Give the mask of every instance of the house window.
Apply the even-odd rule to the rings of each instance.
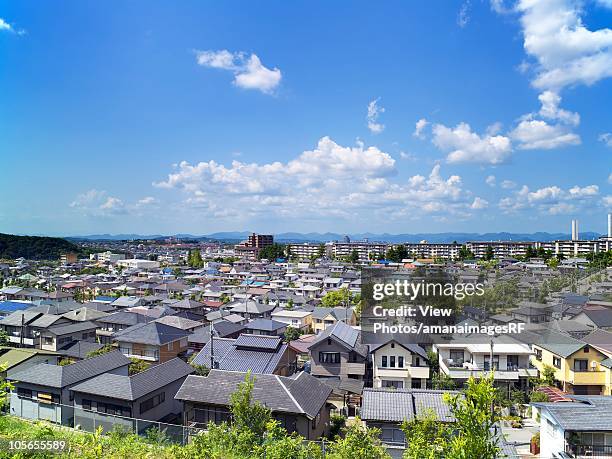
[[[586,353],[589,353],[589,346],[585,346],[583,350],[585,354]]]
[[[82,405],[83,409],[87,410],[91,410],[92,408],[92,401],[88,399],[83,399],[82,401]]]
[[[491,369],[495,370],[495,371],[499,369],[499,355],[494,355],[493,358],[493,362],[491,366],[490,356],[485,356],[484,361],[484,370],[487,371],[491,370]]]
[[[387,356],[382,356],[382,367],[384,368],[388,367],[388,360]]]
[[[44,339],[44,344],[47,345],[52,345],[53,343],[53,338],[48,336],[45,336]]]
[[[421,389],[422,387],[421,380],[419,379],[412,379],[411,382],[411,387],[414,389]]]
[[[450,358],[454,364],[462,365],[464,361],[464,351],[462,350],[455,350],[451,349],[450,352]]]
[[[108,403],[97,402],[97,412],[116,416],[131,417],[131,408]]]
[[[32,398],[32,390],[29,389],[19,388],[17,390],[18,397],[28,398]]]
[[[394,356],[390,356],[390,367],[395,368],[396,364],[396,357]]]
[[[404,366],[404,357],[402,356],[398,356],[398,368],[403,368]]]
[[[338,364],[341,362],[340,353],[328,352],[320,352],[319,355],[319,362],[321,363]]]
[[[140,405],[140,415],[152,409],[165,401],[165,392],[161,392],[161,393],[154,396],[144,401]]]
[[[403,381],[386,380],[382,380],[382,387],[401,389],[403,388]]]
[[[316,429],[318,424],[319,424],[321,416],[320,413],[317,413],[316,417],[312,420],[312,429]]]
[[[560,369],[561,367],[561,359],[559,357],[553,356],[553,364],[555,367]]]
[[[542,350],[537,348],[535,348],[535,355],[537,360],[540,361],[542,360]]]
[[[574,372],[583,372],[588,371],[588,360],[586,359],[574,359]]]
[[[510,371],[514,371],[518,370],[519,362],[519,357],[516,355],[508,355],[507,358],[507,369]]]
[[[416,356],[415,355],[414,362],[414,366],[419,367],[420,365],[420,357]]]
[[[171,342],[167,344],[167,347],[168,351],[172,351],[173,349],[174,342]]]

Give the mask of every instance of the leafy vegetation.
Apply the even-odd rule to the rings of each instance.
[[[338,290],[330,291],[323,296],[321,300],[321,306],[326,307],[336,307],[340,306],[345,307],[354,306],[358,304],[361,300],[361,296],[358,294],[353,294],[345,287],[343,287]]]
[[[263,248],[259,251],[258,255],[258,259],[276,260],[278,258],[285,258],[286,254],[286,246],[283,244],[279,244],[275,243],[271,245]]]
[[[55,260],[59,259],[61,254],[68,253],[74,253],[81,254],[82,252],[78,246],[62,238],[50,237],[26,236],[20,236],[0,233],[0,258],[5,259],[14,259],[22,257],[27,259],[38,260]]]
[[[128,372],[130,376],[140,373],[148,369],[149,368],[149,364],[144,361],[137,358],[130,358],[131,362],[128,366]]]

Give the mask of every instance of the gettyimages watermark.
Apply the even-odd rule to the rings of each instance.
[[[460,336],[470,336],[477,341],[481,336],[483,344],[493,336],[519,334],[525,331],[525,323],[512,321],[504,324],[497,324],[485,317],[472,318],[465,314],[464,309],[474,302],[472,298],[478,298],[485,295],[485,284],[477,279],[463,280],[461,277],[433,267],[423,267],[408,271],[401,271],[378,268],[365,269],[362,273],[362,293],[363,305],[361,321],[362,325],[362,338],[365,343],[372,344],[383,342],[398,335],[414,335],[414,339],[419,342],[440,342]]]

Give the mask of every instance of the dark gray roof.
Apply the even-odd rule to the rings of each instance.
[[[64,366],[45,364],[38,364],[13,375],[9,378],[15,381],[57,388],[62,388],[88,379],[103,373],[128,365],[131,361],[119,351],[114,351],[105,354]]]
[[[373,421],[401,422],[433,412],[439,421],[450,422],[454,420],[448,406],[443,399],[445,393],[458,394],[460,392],[453,391],[406,389],[364,388],[362,401],[361,420]]]
[[[612,310],[606,308],[602,309],[583,310],[583,313],[598,327],[603,328],[608,327],[612,327]]]
[[[62,320],[67,321],[62,316],[56,315],[47,314],[43,314],[28,325],[33,326],[31,327],[46,328],[50,327],[56,322]]]
[[[286,377],[274,375],[255,375],[254,387],[252,393],[253,399],[265,405],[274,412],[281,412],[303,414],[312,419],[316,416],[325,403],[332,390],[330,387],[307,373],[302,372],[291,377]],[[212,370],[207,377],[189,375],[176,395],[176,399],[211,405],[228,406],[231,394],[237,390],[239,384],[244,381],[246,373],[217,370]]]
[[[575,402],[533,403],[533,405],[540,407],[545,408],[564,430],[577,431],[612,431],[612,416],[609,415],[612,410],[612,397],[608,396],[586,396],[568,395],[566,396],[577,401]]]
[[[189,332],[171,326],[156,322],[147,323],[134,325],[114,334],[114,339],[119,342],[127,342],[154,345],[161,345],[181,339],[188,336]]]
[[[75,342],[70,343],[56,352],[61,355],[78,359],[85,359],[88,353],[94,351],[101,349],[104,345],[103,344],[79,340]]]
[[[561,357],[566,358],[584,347],[586,343],[561,333],[547,329],[543,330],[536,330],[529,332],[536,337],[532,342],[534,345],[547,350]]]
[[[194,300],[188,299],[184,299],[177,302],[172,303],[172,308],[177,309],[196,309],[201,308],[205,305],[204,304]]]
[[[277,368],[287,349],[288,345],[281,342],[280,338],[265,336],[243,334],[236,340],[232,339],[216,338],[213,342],[213,354],[218,369],[233,371],[251,371],[256,374],[272,374]],[[210,366],[211,345],[210,340],[192,361],[196,364]]]
[[[392,342],[393,342],[403,347],[407,350],[414,354],[417,354],[427,360],[427,353],[422,347],[417,344],[413,343],[405,343],[400,339],[395,339],[391,338],[384,342],[376,344],[370,344],[370,352],[373,352],[378,349]]]
[[[246,301],[236,301],[228,304],[227,306],[232,313],[244,313],[261,314],[273,310],[276,306],[257,302],[253,300],[248,300]]]
[[[24,311],[17,311],[12,313],[4,318],[0,319],[0,325],[11,326],[21,326],[23,321],[23,324],[28,324],[30,323],[42,315],[42,313],[33,311],[29,309]]]
[[[214,336],[223,338],[238,332],[244,330],[244,325],[237,324],[227,321],[222,320],[213,324],[213,328],[214,332]],[[208,342],[210,338],[210,324],[204,327],[196,330],[187,338],[190,343],[200,343],[204,344]]]
[[[588,344],[600,348],[609,352],[612,352],[612,333],[604,330],[599,329],[595,329],[589,334],[583,337],[582,340]]]
[[[124,325],[134,325],[138,323],[143,323],[151,319],[143,315],[134,312],[122,311],[118,311],[107,316],[99,319],[97,321],[102,323],[106,323]]]
[[[246,323],[246,328],[251,330],[255,330],[274,331],[287,327],[286,323],[281,322],[270,319],[263,319],[259,318],[251,321],[247,324]]]
[[[109,373],[102,374],[77,385],[71,388],[73,391],[131,401],[136,400],[188,375],[194,371],[193,367],[178,358],[175,358],[164,363],[153,366],[142,372],[132,376],[117,375]]]
[[[189,330],[200,327],[205,325],[201,322],[192,320],[172,315],[168,315],[155,320],[156,322],[168,325],[184,330]]]
[[[94,330],[98,327],[96,323],[89,321],[83,322],[76,322],[64,325],[53,326],[48,328],[46,331],[57,336],[75,333],[88,330]]]
[[[310,347],[311,348],[322,342],[328,338],[332,338],[339,343],[363,356],[367,356],[368,352],[368,349],[366,345],[361,344],[360,332],[354,328],[341,321],[339,321],[334,324],[329,326],[322,332],[321,332],[313,342]]]

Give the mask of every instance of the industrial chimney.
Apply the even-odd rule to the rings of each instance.
[[[612,213],[608,213],[608,233],[607,231],[608,238],[612,238]]]
[[[578,221],[579,220],[572,220],[572,233],[571,237],[572,241],[576,241],[579,240]]]

